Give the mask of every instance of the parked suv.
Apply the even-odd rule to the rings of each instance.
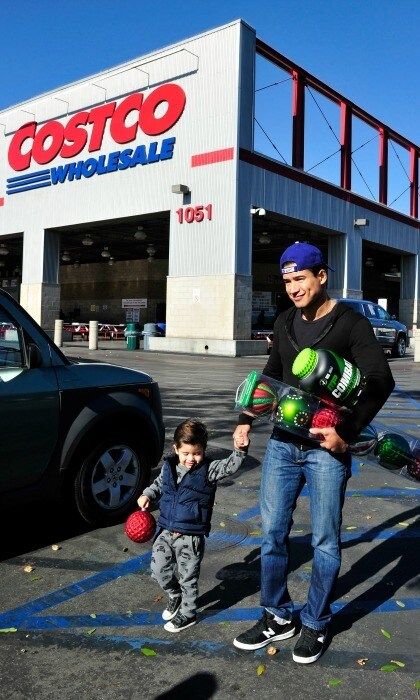
[[[69,361],[44,332],[11,296],[0,289],[0,503],[7,504],[63,495],[70,498],[81,516],[90,524],[101,525],[117,521],[134,509],[137,497],[149,481],[151,468],[157,464],[163,452],[164,434],[159,386],[146,373],[113,365]]]
[[[337,300],[347,304],[355,310],[367,317],[373,327],[376,338],[384,349],[390,349],[393,356],[398,357],[404,357],[406,353],[406,348],[409,347],[409,341],[408,330],[406,326],[398,321],[379,305],[370,301],[346,298],[342,298]]]

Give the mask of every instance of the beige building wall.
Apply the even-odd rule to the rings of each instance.
[[[243,276],[225,274],[214,276],[175,277],[168,278],[167,337],[174,338],[210,338],[222,340],[241,340],[249,338],[249,330],[251,307],[251,278]]]

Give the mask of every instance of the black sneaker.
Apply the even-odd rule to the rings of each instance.
[[[298,663],[307,664],[315,662],[321,655],[324,648],[326,637],[326,630],[316,630],[303,625],[300,634],[293,651],[293,660]]]
[[[180,594],[179,596],[170,597],[167,605],[165,609],[162,613],[163,620],[167,621],[171,620],[175,616],[179,609],[181,604],[182,598]]]
[[[164,629],[169,632],[173,633],[177,633],[197,623],[197,619],[196,615],[191,616],[187,617],[180,612],[178,612],[172,620],[168,622],[164,625]]]
[[[283,640],[292,637],[295,633],[295,628],[294,623],[290,621],[286,621],[282,624],[277,622],[274,618],[274,615],[264,610],[262,617],[251,629],[239,635],[232,642],[237,648],[247,650],[253,650],[261,648],[275,641]]]

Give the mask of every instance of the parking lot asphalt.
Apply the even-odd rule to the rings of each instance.
[[[271,426],[262,420],[253,428],[250,454],[244,467],[232,477],[221,482],[217,491],[212,531],[207,543],[200,581],[200,623],[176,636],[165,633],[160,615],[164,603],[161,592],[148,573],[151,544],[136,545],[125,537],[122,524],[92,531],[66,519],[55,504],[2,514],[2,586],[0,592],[0,674],[3,698],[153,699],[190,698],[340,698],[370,700],[419,698],[415,685],[420,679],[419,502],[420,484],[384,469],[367,457],[353,460],[353,473],[348,485],[342,528],[343,560],[334,606],[335,615],[329,647],[317,663],[305,667],[294,663],[290,655],[295,639],[275,644],[276,654],[270,655],[264,650],[249,653],[233,648],[232,639],[259,618],[259,551],[261,531],[258,495],[262,457]],[[225,457],[232,448],[231,434],[237,419],[233,409],[235,389],[251,368],[262,369],[266,357],[228,358],[128,351],[122,342],[101,343],[99,351],[89,351],[85,342],[66,344],[64,352],[72,358],[115,363],[140,369],[152,375],[161,387],[166,433],[166,447],[169,451],[174,428],[184,418],[194,416],[205,420],[210,430],[210,453]],[[403,360],[389,360],[398,387],[377,418],[393,428],[420,435],[420,368],[411,355]],[[295,512],[291,538],[290,591],[298,610],[305,600],[311,572],[310,520],[307,495],[304,489]]]

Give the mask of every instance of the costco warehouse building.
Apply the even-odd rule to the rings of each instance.
[[[12,107],[0,113],[0,276],[2,287],[11,292],[43,327],[50,331],[59,315],[71,320],[121,323],[137,314],[141,322],[166,322],[166,337],[150,337],[150,350],[236,355],[265,352],[265,343],[251,340],[251,327],[261,310],[271,320],[286,304],[278,264],[280,250],[296,240],[310,240],[323,250],[332,269],[328,283],[331,296],[381,299],[410,329],[419,325],[419,268],[418,169],[419,147],[258,39],[253,28],[239,20]],[[309,98],[313,98],[324,116],[334,109],[337,119],[336,176],[314,175],[307,161],[309,138]],[[364,194],[355,187],[355,134],[361,123],[370,131],[375,148],[376,191]],[[394,151],[406,166],[405,210],[396,209],[389,198],[390,162]],[[269,96],[270,81],[276,90],[284,89],[288,101],[285,125],[276,117],[277,101]],[[287,140],[285,158],[276,144],[275,124]],[[262,136],[267,137],[268,153],[260,146]],[[257,102],[266,94],[269,102]]]

